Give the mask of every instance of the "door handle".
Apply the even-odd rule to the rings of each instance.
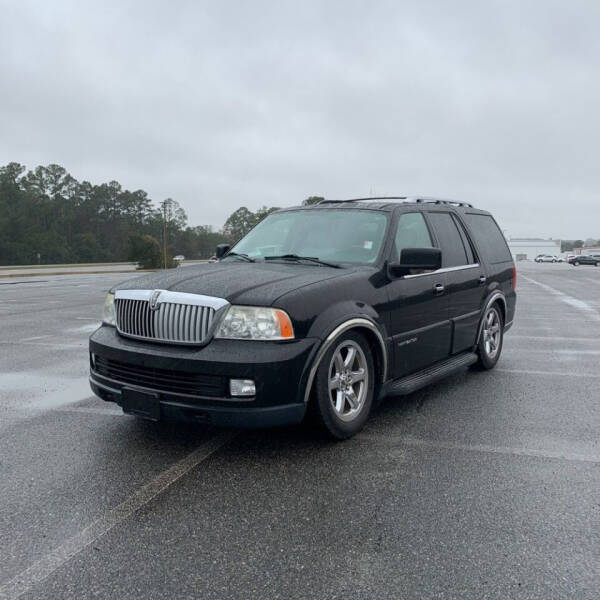
[[[441,294],[444,292],[445,288],[445,286],[441,284],[437,283],[439,284],[434,285],[434,293],[437,295]]]
[[[479,284],[482,285],[486,283],[487,279],[485,275],[481,275],[479,278]]]

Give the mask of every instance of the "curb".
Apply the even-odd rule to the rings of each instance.
[[[81,267],[91,268],[95,267],[126,266],[126,265],[133,266],[135,262],[108,262],[104,263],[74,263],[38,265],[34,264],[26,265],[0,265],[0,271],[17,269],[21,270],[50,269]]]
[[[0,278],[18,278],[41,277],[47,276],[68,275],[104,274],[115,274],[130,273],[135,275],[137,273],[143,273],[156,272],[156,270],[143,270],[110,270],[88,271],[66,271],[46,272],[22,273],[0,274]]]

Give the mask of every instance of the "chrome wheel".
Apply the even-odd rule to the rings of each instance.
[[[366,357],[361,347],[352,340],[345,340],[335,350],[330,361],[328,383],[329,399],[337,417],[344,421],[351,421],[359,414],[364,405],[368,390],[369,376]]]
[[[500,318],[496,309],[491,308],[485,316],[482,334],[483,338],[483,344],[484,350],[488,358],[493,360],[498,353],[501,341],[501,329]]]

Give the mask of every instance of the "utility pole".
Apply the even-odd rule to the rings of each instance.
[[[170,218],[171,199],[165,199],[161,204],[161,206],[163,213],[163,268],[167,270],[167,225]]]

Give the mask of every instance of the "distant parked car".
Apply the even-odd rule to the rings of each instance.
[[[595,254],[591,255],[579,255],[569,259],[568,262],[574,266],[587,265],[600,266],[600,254]]]
[[[184,262],[185,260],[185,256],[183,255],[176,255],[178,256],[174,256],[173,259],[174,261],[180,264]]]
[[[546,263],[544,262],[554,263],[558,262],[558,258],[556,256],[550,255],[538,255],[534,260],[539,263]]]

